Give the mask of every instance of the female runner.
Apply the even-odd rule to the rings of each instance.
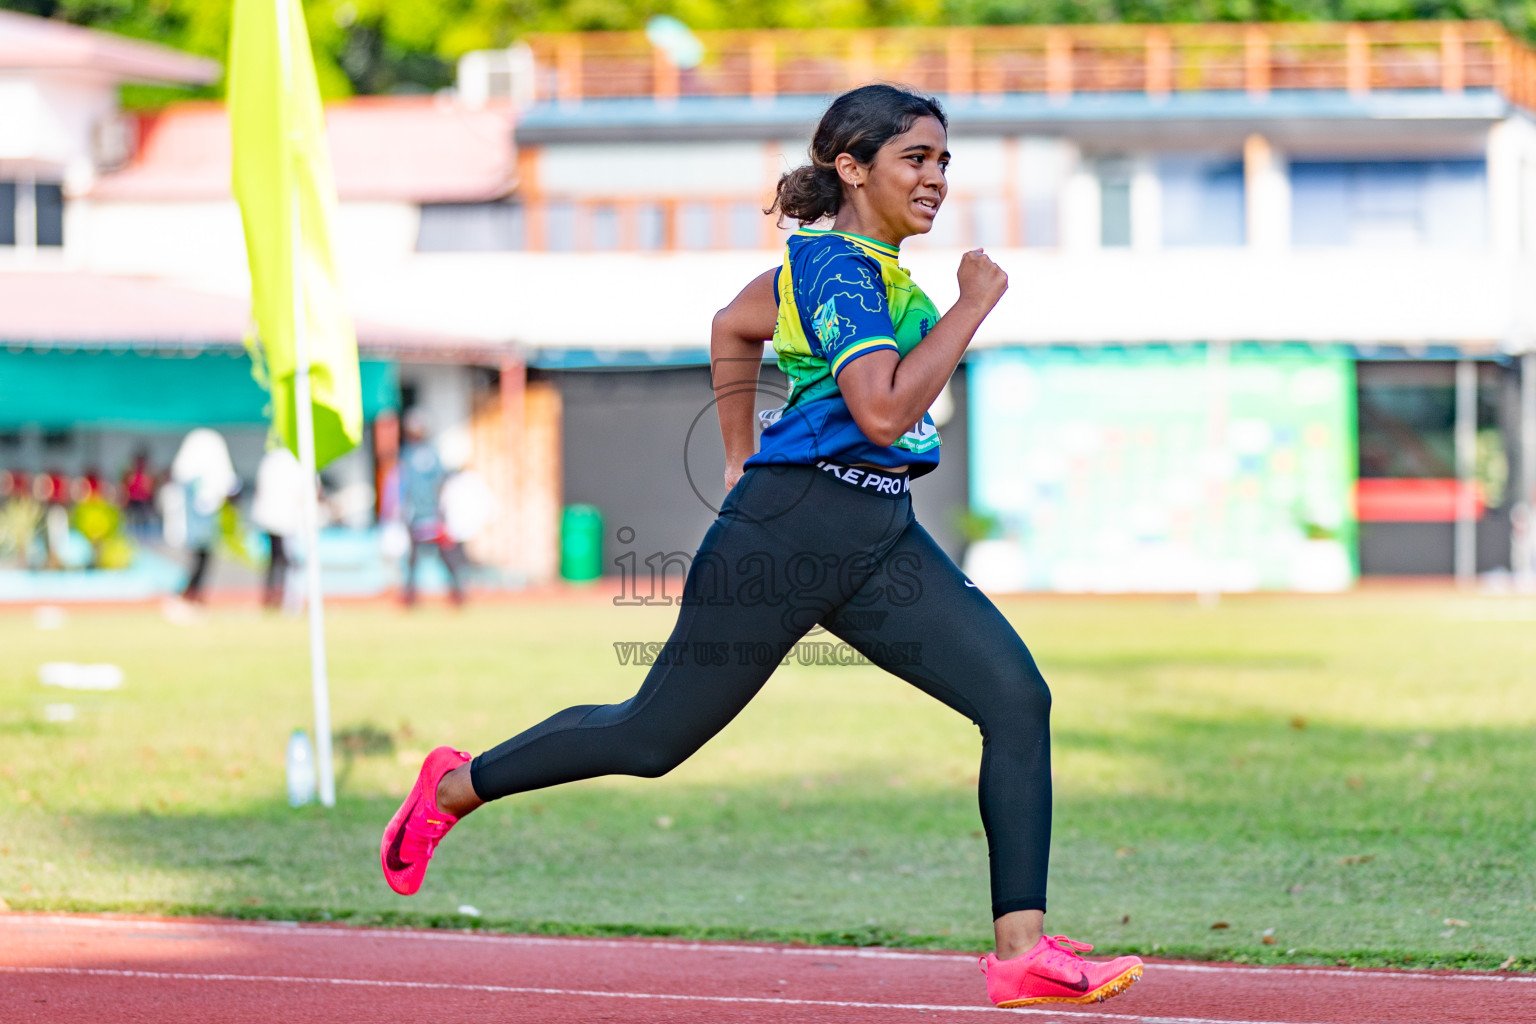
[[[457,821],[486,801],[609,773],[658,778],[684,761],[745,707],[776,667],[736,654],[768,642],[786,653],[811,627],[822,625],[874,662],[968,717],[982,732],[979,804],[988,841],[996,952],[981,958],[990,997],[999,1006],[1103,1000],[1139,979],[1143,964],[1133,956],[1099,964],[1080,957],[1092,946],[1043,933],[1050,826],[1049,691],[1028,650],[1000,612],[956,567],[912,515],[908,481],[937,467],[940,439],[926,411],[948,381],[975,332],[1007,288],[1006,274],[978,249],[961,257],[958,302],[942,317],[897,262],[901,240],[929,231],[946,195],[947,119],[935,100],[881,84],[851,90],[831,103],[814,133],[810,163],[781,177],[772,211],[807,224],[834,217],[831,230],[800,229],[789,239],[781,268],[758,276],[714,321],[712,352],[729,492],[690,569],[667,657],[658,659],[636,696],[618,705],[570,707],[475,758],[446,746],[429,753],[413,788],[384,831],[380,851],[386,881],[402,895],[418,891],[436,845]],[[792,389],[785,406],[770,415],[754,454],[752,415],[763,341],[769,334]],[[726,665],[693,653],[730,651]]]

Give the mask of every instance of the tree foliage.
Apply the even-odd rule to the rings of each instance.
[[[1536,37],[1536,0],[303,0],[323,94],[329,96],[431,91],[452,84],[455,58],[470,50],[504,46],[531,31],[637,29],[655,14],[672,14],[696,29],[858,27],[902,25],[1333,20],[1387,20],[1429,18],[1482,18],[1498,20],[1528,40]],[[222,59],[226,52],[232,0],[0,0],[1,7],[139,37]],[[141,103],[163,101],[171,92],[142,88],[132,95]]]

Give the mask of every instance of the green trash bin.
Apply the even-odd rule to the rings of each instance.
[[[603,521],[601,510],[591,505],[579,504],[566,507],[563,511],[561,527],[560,574],[567,581],[591,581],[602,576],[602,543]]]

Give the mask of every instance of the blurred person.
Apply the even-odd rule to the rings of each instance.
[[[250,520],[265,534],[270,549],[263,590],[263,606],[271,611],[284,607],[293,546],[303,531],[303,503],[306,499],[308,484],[302,464],[286,446],[273,438],[258,468]]]
[[[403,594],[404,603],[410,607],[417,601],[416,570],[421,550],[428,545],[436,548],[449,577],[451,599],[455,605],[462,605],[464,598],[459,559],[460,551],[446,536],[441,509],[441,493],[446,473],[438,453],[428,438],[429,421],[422,410],[413,408],[404,415],[402,433],[406,443],[402,447],[396,472],[397,514],[408,532],[409,542]]]
[[[43,506],[41,534],[44,548],[43,569],[62,569],[71,567],[72,546],[69,542],[69,517],[66,505],[69,493],[69,480],[65,474],[56,471],[39,473],[33,478],[32,487],[33,497]]]
[[[10,557],[19,568],[32,569],[37,551],[37,533],[44,516],[44,506],[32,495],[31,482],[24,472],[0,470],[0,558]]]
[[[941,451],[929,410],[1007,285],[1007,275],[979,249],[962,255],[958,271],[959,299],[943,317],[897,262],[902,240],[929,231],[947,193],[947,121],[936,100],[882,84],[845,92],[824,113],[811,144],[812,164],[782,175],[771,211],[798,221],[779,269],[758,275],[715,320],[711,346],[729,492],[691,565],[668,653],[657,658],[636,696],[617,705],[570,707],[476,757],[443,745],[429,753],[409,794],[383,832],[378,855],[387,883],[402,895],[418,891],[437,844],[462,817],[488,801],[606,774],[658,777],[678,766],[734,718],[770,678],[782,655],[818,624],[887,670],[971,719],[982,731],[979,806],[989,845],[995,950],[980,961],[991,1000],[1004,1007],[1056,1002],[1086,1003],[1116,995],[1140,977],[1144,965],[1134,956],[1099,964],[1080,956],[1093,947],[1043,931],[1051,822],[1050,693],[1029,651],[1005,617],[941,550],[912,514],[909,481],[937,467]],[[770,337],[792,387],[786,406],[769,415],[756,452],[752,415],[763,342]],[[836,217],[830,230],[806,229],[826,217]],[[765,659],[744,656],[753,647],[775,652]]]
[[[141,448],[135,455],[131,467],[124,473],[121,485],[126,516],[130,532],[142,539],[152,528],[155,514],[154,503],[156,480],[148,468],[149,452]]]
[[[233,468],[227,445],[221,434],[209,428],[196,428],[186,435],[172,463],[169,479],[180,490],[182,527],[179,532],[182,545],[191,553],[187,582],[180,595],[181,602],[196,605],[205,602],[204,589],[217,536],[218,516],[229,498],[239,490],[239,480]]]
[[[63,474],[55,472],[40,472],[33,477],[31,485],[33,497],[44,504],[62,502],[67,491],[67,481]]]
[[[496,513],[497,502],[489,486],[481,475],[472,468],[466,467],[450,474],[443,485],[440,501],[446,541],[454,547],[457,560],[461,566],[468,566],[471,561],[466,553],[467,546],[482,535]]]
[[[114,489],[89,473],[77,481],[74,490],[79,496],[70,512],[69,522],[74,531],[89,544],[91,565],[99,569],[124,569],[132,559],[132,547],[122,535],[123,511],[115,501]]]

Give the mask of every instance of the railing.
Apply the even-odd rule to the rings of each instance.
[[[792,95],[823,95],[874,80],[895,81],[952,98],[1040,92],[1062,101],[1076,93],[1139,92],[1155,97],[1194,91],[1244,91],[1257,98],[1278,90],[1341,90],[1357,96],[1376,90],[1426,89],[1454,93],[1480,88],[1496,89],[1524,107],[1536,109],[1536,54],[1493,21],[1433,21],[1423,22],[1211,24],[1181,25],[1028,26],[934,29],[700,32],[707,56],[697,69],[680,70],[641,33],[546,34],[528,37],[535,60],[535,94],[538,100],[570,104],[589,98],[651,97],[665,102],[683,96],[771,98]]]

